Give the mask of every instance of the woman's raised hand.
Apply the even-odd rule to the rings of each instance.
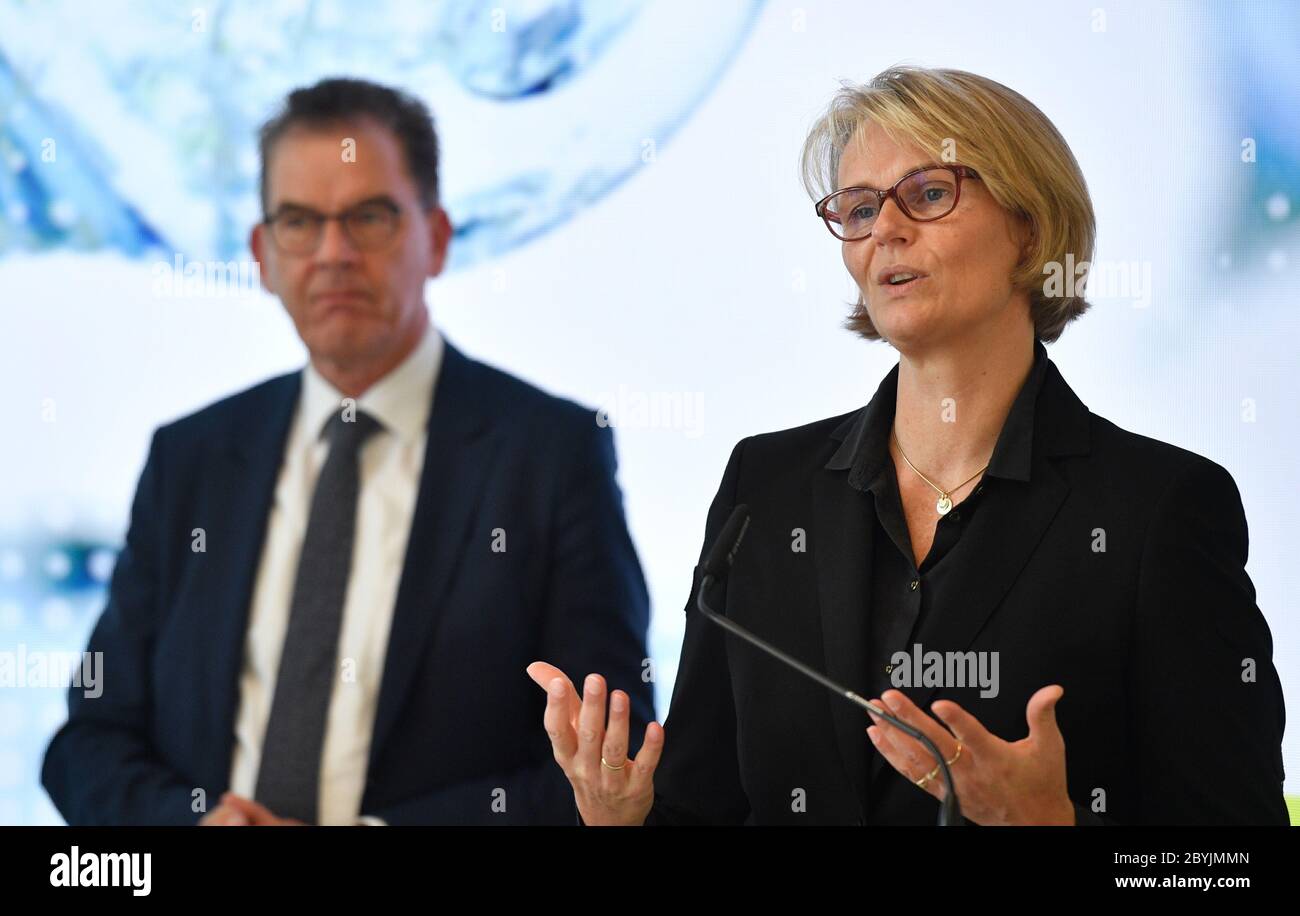
[[[548,693],[543,723],[552,743],[554,757],[573,787],[577,808],[586,825],[642,826],[654,802],[653,775],[663,747],[664,731],[657,722],[648,723],[640,752],[634,760],[628,760],[629,696],[621,690],[612,691],[606,725],[606,686],[603,676],[590,673],[584,684],[584,695],[580,698],[568,676],[554,666],[538,660],[527,667],[528,676]]]

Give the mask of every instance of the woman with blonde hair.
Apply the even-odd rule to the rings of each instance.
[[[1246,571],[1247,527],[1237,487],[1225,468],[1197,454],[1119,428],[1085,408],[1044,351],[1088,307],[1078,283],[1047,284],[1054,271],[1092,259],[1096,224],[1085,180],[1066,142],[1044,114],[1021,95],[985,77],[957,70],[894,67],[862,86],[843,86],[806,139],[804,178],[860,292],[847,326],[869,340],[886,340],[900,357],[865,408],[793,429],[749,437],[735,446],[707,520],[706,552],[736,506],[747,506],[750,523],[729,575],[709,598],[730,619],[923,733],[931,747],[847,701],[720,628],[694,609],[704,570],[697,566],[678,675],[666,724],[650,723],[636,759],[628,759],[628,699],[591,673],[580,697],[565,673],[541,661],[528,674],[549,693],[544,722],[585,824],[932,824],[946,791],[934,753],[943,755],[965,818],[976,824],[1287,823],[1280,748],[1285,713],[1268,630]]]

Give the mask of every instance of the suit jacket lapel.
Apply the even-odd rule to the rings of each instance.
[[[222,500],[224,519],[207,527],[208,555],[200,565],[200,582],[189,594],[205,605],[196,618],[196,645],[204,648],[195,661],[205,669],[197,684],[206,693],[195,706],[211,717],[211,734],[218,737],[208,784],[226,787],[251,598],[284,451],[301,388],[301,372],[271,382],[262,401],[251,409],[258,417],[242,427],[212,463],[212,487]],[[483,406],[484,391],[473,362],[447,342],[430,417],[424,464],[394,613],[371,748],[371,761],[390,731],[421,658],[421,649],[434,627],[437,606],[447,588],[490,471],[492,411]]]
[[[241,426],[213,462],[211,483],[224,517],[206,524],[207,556],[197,560],[199,583],[189,589],[187,599],[202,602],[203,610],[195,618],[198,629],[196,663],[206,671],[196,682],[207,695],[196,698],[194,708],[211,717],[210,735],[219,743],[212,756],[212,773],[207,784],[226,786],[229,776],[229,763],[234,741],[234,720],[239,701],[239,684],[253,584],[258,568],[285,445],[300,391],[301,373],[293,373],[270,382],[260,402],[252,405],[247,424]]]
[[[372,768],[397,720],[414,675],[427,654],[425,647],[433,631],[490,475],[495,437],[491,426],[492,408],[484,401],[490,394],[476,364],[447,342],[435,391],[422,474],[391,626],[370,752]]]
[[[1030,482],[1010,481],[998,498],[981,507],[962,539],[963,561],[953,585],[954,593],[968,596],[960,607],[945,610],[926,624],[924,643],[947,652],[967,649],[1023,570],[1069,492],[1069,483],[1048,458],[1088,452],[1089,413],[1050,360],[1036,406]],[[847,459],[861,442],[861,423],[856,438],[848,421],[835,431],[834,438],[847,440],[826,468],[817,471],[813,486],[814,508],[821,540],[815,547],[819,599],[828,677],[865,696],[868,689],[866,666],[867,630],[871,612],[871,567],[877,522],[871,495],[850,485]],[[865,732],[870,717],[833,693],[829,695],[839,748],[862,808],[866,812],[868,782],[885,766],[882,755],[869,752]],[[923,710],[933,698],[937,687],[916,687],[903,690]],[[895,384],[891,372],[877,393],[886,398],[894,396]]]
[[[1030,481],[1000,481],[998,497],[980,506],[957,549],[961,550],[961,562],[954,570],[950,586],[954,594],[966,596],[962,603],[927,620],[913,639],[942,652],[967,650],[1027,564],[1070,491],[1070,484],[1049,458],[1088,452],[1088,412],[1050,361],[1036,407]],[[922,710],[926,708],[939,688],[921,686],[903,690]]]

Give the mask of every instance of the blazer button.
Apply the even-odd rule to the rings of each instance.
[[[887,664],[884,668],[885,673],[888,674],[892,672],[892,664]]]
[[[913,579],[910,583],[910,590],[914,591],[918,589],[920,583],[918,579]]]

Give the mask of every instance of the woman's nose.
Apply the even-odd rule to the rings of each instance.
[[[872,239],[878,244],[885,244],[898,239],[910,231],[913,221],[902,212],[896,201],[891,198],[884,202],[878,215],[872,226]]]

